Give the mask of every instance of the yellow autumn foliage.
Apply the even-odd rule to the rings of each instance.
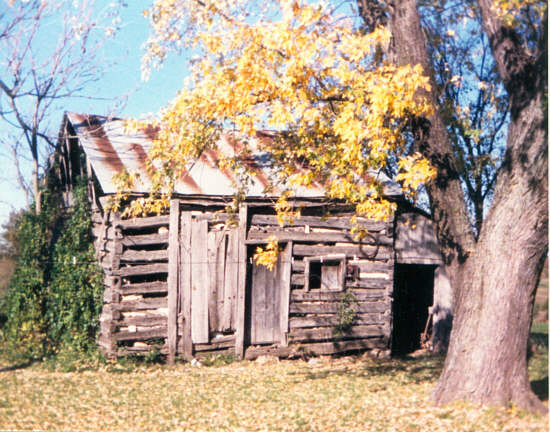
[[[265,247],[258,246],[254,255],[253,258],[256,264],[265,266],[272,272],[277,263],[278,257],[278,239],[272,235],[268,237],[268,241]]]
[[[493,7],[498,17],[502,20],[505,25],[512,26],[520,28],[522,24],[521,22],[525,20],[525,16],[532,14],[542,17],[546,14],[548,5],[547,1],[535,0],[493,0]],[[529,9],[529,13],[525,12]]]
[[[281,222],[300,215],[287,202],[297,188],[316,186],[324,188],[328,197],[350,202],[361,216],[385,219],[395,210],[393,204],[384,199],[376,174],[392,161],[396,161],[405,192],[414,195],[414,189],[435,174],[421,155],[407,156],[405,131],[410,117],[430,115],[432,109],[419,90],[430,88],[420,65],[395,66],[383,60],[379,53],[389,44],[391,35],[387,28],[380,27],[370,33],[359,31],[348,18],[336,14],[328,4],[294,0],[259,3],[239,0],[157,0],[147,12],[153,30],[143,64],[145,74],[162,62],[170,50],[188,49],[195,53],[186,85],[154,121],[159,133],[149,156],[154,196],[168,196],[175,178],[185,171],[205,149],[215,149],[222,131],[231,131],[242,143],[242,150],[230,160],[222,160],[223,168],[230,169],[240,181],[240,195],[246,194],[246,185],[252,174],[243,161],[250,153],[246,137],[253,137],[261,130],[272,130],[278,138],[271,140],[259,140],[260,151],[270,151],[276,176],[271,180],[282,194],[276,206]]]

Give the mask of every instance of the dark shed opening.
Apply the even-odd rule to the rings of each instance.
[[[407,264],[396,264],[394,280],[393,325],[392,355],[405,355],[421,348],[420,340],[425,328],[429,312],[429,307],[433,305],[434,271],[437,266],[431,265]]]

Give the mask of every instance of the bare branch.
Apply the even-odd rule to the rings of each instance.
[[[106,9],[94,15],[94,0],[82,0],[77,6],[68,0],[49,2],[35,0],[27,2],[13,2],[0,16],[0,65],[0,118],[8,130],[17,131],[21,142],[26,144],[26,151],[19,147],[13,156],[21,159],[24,153],[30,155],[33,167],[32,179],[34,198],[39,210],[38,185],[42,161],[55,146],[55,134],[49,131],[49,120],[57,106],[56,102],[69,98],[87,96],[85,90],[89,84],[100,79],[106,65],[100,54],[100,48],[111,36],[110,32],[105,32],[105,26],[112,26],[111,19],[118,14],[118,9]],[[59,33],[51,34],[52,27],[60,28]],[[22,179],[24,174],[19,169],[19,174]]]

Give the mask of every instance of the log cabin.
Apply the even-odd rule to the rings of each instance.
[[[293,204],[301,209],[301,216],[291,224],[280,226],[273,207],[278,192],[265,193],[266,178],[271,175],[263,154],[253,155],[250,164],[256,175],[237,213],[225,210],[235,194],[234,179],[217,165],[218,156],[214,150],[205,151],[185,176],[177,181],[167,214],[128,219],[108,210],[108,199],[117,192],[112,176],[124,169],[145,172],[146,155],[154,137],[150,131],[128,133],[121,119],[65,113],[59,134],[56,171],[62,187],[64,204],[70,208],[73,188],[78,177],[87,178],[92,211],[94,243],[98,261],[104,272],[104,291],[98,345],[109,358],[158,352],[168,355],[169,361],[227,353],[250,360],[263,355],[286,357],[368,351],[377,356],[408,353],[420,346],[420,339],[432,318],[437,339],[439,324],[447,325],[450,314],[450,289],[432,225],[428,215],[403,200],[400,186],[381,174],[385,196],[399,204],[393,219],[386,221],[358,220],[369,232],[363,240],[356,240],[351,233],[351,207],[327,199],[320,188],[297,190]],[[271,271],[251,259],[257,247],[266,243],[270,234],[277,237],[280,250],[275,268]],[[147,195],[148,185],[146,174],[131,195],[135,198]],[[229,152],[236,143],[230,136],[222,136],[218,148]]]

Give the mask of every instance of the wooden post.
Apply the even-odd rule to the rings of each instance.
[[[181,216],[181,224],[180,243],[181,247],[180,288],[180,300],[182,320],[182,327],[181,334],[184,358],[189,361],[193,358],[193,348],[191,330],[191,298],[192,294],[191,277],[191,211],[186,211]]]
[[[173,199],[170,204],[169,234],[168,253],[168,314],[167,329],[168,361],[169,364],[174,364],[177,346],[177,321],[178,299],[179,263],[179,219],[180,211],[179,200]]]
[[[237,299],[236,335],[235,348],[235,354],[241,360],[244,356],[245,314],[246,310],[245,303],[246,281],[247,257],[247,249],[246,242],[248,210],[246,204],[242,204],[239,209],[239,213],[238,236],[239,242],[238,246],[239,250],[238,257],[238,276]]]
[[[292,266],[292,252],[293,246],[292,242],[288,242],[280,256],[281,263],[280,280],[280,314],[279,318],[280,328],[280,346],[284,347],[288,346],[289,319],[290,297],[291,274]]]
[[[105,278],[104,277],[105,288],[103,301],[104,303],[101,314],[100,321],[100,330],[99,343],[108,358],[115,358],[117,354],[117,344],[115,339],[116,323],[120,315],[117,310],[117,306],[120,302],[121,292],[121,278],[119,274],[120,268],[120,256],[122,253],[122,245],[120,241],[122,235],[119,223],[120,219],[116,213],[109,213],[106,219],[106,223],[111,225],[113,232],[113,239],[108,251],[109,255],[109,260],[104,264]]]

